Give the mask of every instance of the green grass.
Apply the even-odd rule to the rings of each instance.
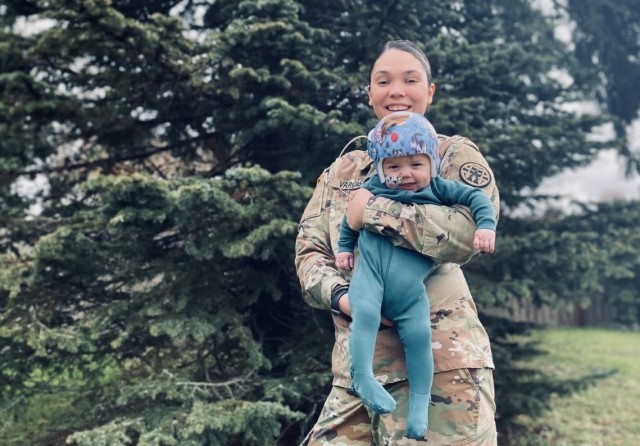
[[[623,446],[640,445],[640,332],[593,329],[551,329],[537,332],[534,337],[541,340],[541,347],[549,354],[535,360],[535,365],[545,373],[564,378],[584,376],[588,372],[616,369],[616,373],[602,380],[586,390],[567,397],[554,397],[552,411],[541,418],[534,420],[525,420],[532,426],[543,426],[538,439],[542,444],[557,446]]]

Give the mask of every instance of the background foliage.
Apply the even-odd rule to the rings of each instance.
[[[0,4],[0,147],[0,400],[2,439],[5,444],[150,445],[290,445],[299,441],[315,419],[328,388],[332,328],[326,313],[312,311],[302,303],[292,261],[297,223],[316,178],[353,136],[363,133],[376,120],[367,105],[366,88],[370,66],[384,41],[401,37],[419,42],[431,59],[438,95],[428,115],[441,133],[465,135],[476,141],[494,169],[503,200],[498,254],[465,266],[480,309],[517,299],[553,305],[605,297],[618,309],[619,323],[634,326],[639,320],[637,203],[590,204],[573,216],[556,209],[540,215],[523,211],[545,199],[530,193],[542,180],[565,169],[589,164],[600,150],[614,148],[628,157],[630,169],[638,168],[624,130],[637,114],[639,99],[628,91],[626,74],[638,73],[636,11],[632,2],[568,1],[558,16],[576,21],[574,48],[554,39],[555,16],[544,16],[526,0],[482,0],[429,2],[336,0],[215,0],[3,0]],[[526,333],[528,327],[487,318],[497,363],[498,421],[502,439],[520,436],[517,414],[538,415],[548,408],[551,392],[569,392],[587,383],[544,379],[536,369],[523,369],[521,359],[537,354],[532,344],[511,339],[512,333]],[[597,99],[602,107],[597,113],[577,112],[567,105]],[[618,132],[610,138],[592,138],[593,132],[611,124]]]

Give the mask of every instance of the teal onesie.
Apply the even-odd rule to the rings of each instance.
[[[349,349],[351,356],[351,373],[353,389],[368,407],[379,414],[395,411],[395,401],[373,375],[372,365],[377,334],[382,314],[395,324],[404,347],[410,392],[407,425],[407,438],[422,438],[427,431],[428,413],[434,369],[431,345],[430,307],[424,284],[425,279],[435,262],[431,259],[412,250],[394,246],[388,238],[365,230],[353,231],[348,225],[345,217],[342,224],[339,242],[339,252],[353,252],[357,241],[359,252],[359,259],[348,290],[348,296],[353,320],[350,327]],[[390,189],[375,175],[365,182],[363,186],[375,195],[408,204],[464,205],[470,208],[479,229],[496,229],[495,213],[489,198],[479,189],[436,176],[432,178],[428,186],[417,192]]]

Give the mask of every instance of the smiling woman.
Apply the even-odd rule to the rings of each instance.
[[[473,248],[475,228],[471,215],[436,204],[403,204],[384,196],[371,197],[370,192],[361,187],[370,177],[377,178],[375,161],[365,152],[352,151],[338,158],[319,178],[315,191],[302,217],[296,244],[296,266],[305,301],[312,307],[332,310],[335,329],[335,343],[332,360],[333,386],[317,421],[303,444],[316,445],[348,444],[353,445],[392,444],[406,436],[425,439],[436,444],[473,444],[477,446],[494,446],[497,442],[494,416],[493,361],[487,333],[478,318],[476,307],[459,265],[477,253]],[[425,289],[432,303],[430,316],[427,309],[419,319],[427,329],[431,324],[434,368],[433,383],[423,393],[417,406],[428,402],[428,431],[424,432],[425,420],[408,419],[411,408],[406,357],[413,357],[413,353],[405,353],[396,327],[382,329],[367,338],[377,340],[373,346],[373,366],[371,376],[367,373],[365,387],[382,397],[381,412],[396,410],[373,417],[359,396],[352,392],[351,341],[350,271],[338,269],[334,253],[338,251],[339,236],[346,208],[350,227],[363,227],[361,233],[387,237],[408,255],[420,260],[410,264],[420,264],[429,258],[439,260],[424,284],[418,283],[423,294]],[[369,88],[369,103],[378,119],[403,111],[423,115],[432,102],[435,91],[428,60],[416,44],[408,41],[391,41],[386,44],[372,67]],[[438,152],[441,163],[438,175],[445,179],[469,182],[461,176],[465,166],[474,166],[488,178],[479,189],[489,197],[497,214],[499,207],[499,194],[490,168],[474,143],[465,138],[438,136]],[[452,404],[454,398],[476,402],[471,407]],[[380,310],[372,317],[380,320]],[[413,424],[412,432],[407,429],[407,424]]]
[[[413,51],[409,52],[405,49],[392,48],[383,52],[374,64],[371,75],[371,81],[368,89],[369,95],[369,105],[373,107],[374,112],[378,117],[382,117],[392,112],[399,111],[410,111],[418,113],[423,113],[431,103],[435,92],[435,86],[432,82],[430,66],[425,56]],[[413,49],[410,45],[406,47]]]

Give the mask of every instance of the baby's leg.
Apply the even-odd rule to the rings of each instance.
[[[372,365],[378,328],[379,328],[381,307],[379,297],[381,293],[374,287],[375,282],[367,282],[366,292],[361,292],[365,287],[360,285],[355,279],[351,284],[349,290],[349,300],[352,311],[352,321],[350,329],[349,346],[351,357],[351,374],[353,390],[358,394],[365,404],[377,413],[386,413],[394,411],[396,406],[395,401],[374,377]]]
[[[407,420],[407,438],[422,439],[426,433],[434,369],[431,341],[430,307],[422,279],[433,265],[430,260],[411,251],[396,247],[395,262],[387,278],[383,307],[383,314],[393,320],[397,327],[399,335],[404,347],[409,385],[409,406]]]
[[[380,254],[372,244],[377,244],[370,240],[366,249],[360,239],[360,256],[356,270],[349,287],[348,297],[353,319],[350,327],[349,348],[351,356],[351,375],[353,389],[368,407],[379,414],[395,411],[396,404],[393,398],[375,378],[373,372],[373,360],[378,329],[380,324],[383,287],[380,275],[377,271],[377,261],[370,258],[368,254],[375,252],[378,258]]]
[[[422,439],[426,433],[428,422],[428,411],[430,400],[434,369],[433,357],[431,345],[431,331],[429,317],[429,306],[426,293],[420,297],[408,312],[405,318],[400,318],[397,322],[398,331],[405,350],[406,363],[409,382],[409,405],[407,421],[407,438]]]

